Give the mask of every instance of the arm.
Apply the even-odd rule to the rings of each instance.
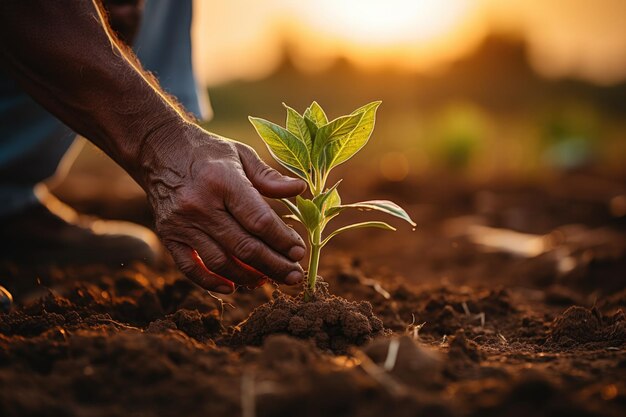
[[[254,285],[267,276],[290,284],[301,280],[302,270],[296,262],[304,256],[304,244],[296,233],[285,225],[262,198],[259,192],[269,197],[293,196],[305,190],[304,182],[283,176],[263,163],[250,147],[209,133],[197,126],[176,103],[161,90],[155,80],[143,71],[131,52],[114,37],[98,2],[86,0],[0,0],[0,60],[32,97],[75,131],[88,138],[116,161],[143,187],[154,210],[157,231],[179,267],[190,278],[205,288],[221,292],[232,292],[234,284],[221,276],[243,285]]]

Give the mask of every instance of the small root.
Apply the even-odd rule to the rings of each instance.
[[[372,288],[384,298],[388,300],[391,299],[391,295],[388,291],[383,288],[379,281],[374,279],[368,278],[359,277],[359,282],[363,285],[372,287]]]
[[[461,304],[462,307],[466,316],[470,316],[471,321],[472,320],[476,320],[476,319],[480,320],[480,328],[484,327],[486,318],[485,312],[481,312],[477,314],[472,314],[466,302],[464,300]]]
[[[484,312],[480,312],[482,313],[479,313],[472,318],[477,319],[479,319],[481,324],[480,325],[481,328],[484,327],[485,323],[486,317]]]
[[[141,329],[140,328],[128,325],[125,324],[112,319],[100,318],[96,321],[101,322],[108,323],[121,328],[141,331]]]
[[[225,306],[228,306],[234,309],[236,308],[233,304],[226,302],[221,298],[217,296],[210,291],[207,291],[209,295],[210,296],[217,301],[217,302],[219,306],[220,317],[220,321],[224,320],[223,319],[223,315],[225,310]]]
[[[387,355],[383,365],[383,368],[388,372],[392,371],[394,368],[397,360],[399,348],[400,344],[399,339],[395,338],[390,340],[388,347]]]
[[[415,324],[416,321],[415,314],[412,313],[412,323],[408,324],[405,330],[405,333],[411,336],[413,340],[419,340],[419,331],[425,326],[426,322],[424,322],[420,324]]]
[[[464,311],[465,315],[470,316],[471,314],[471,313],[467,304],[464,300],[461,305]]]

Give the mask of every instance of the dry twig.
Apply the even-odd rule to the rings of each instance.
[[[381,367],[371,360],[366,354],[356,348],[352,353],[360,362],[360,367],[371,377],[379,383],[392,395],[404,395],[408,392],[405,387],[399,383]]]

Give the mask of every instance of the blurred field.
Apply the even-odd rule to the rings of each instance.
[[[211,88],[210,95],[215,115],[213,121],[203,123],[208,130],[253,145],[267,161],[269,156],[247,119],[248,114],[283,123],[284,115],[282,101],[301,111],[314,100],[320,101],[331,117],[346,113],[369,101],[383,99],[374,134],[368,146],[347,165],[350,173],[345,172],[345,165],[336,170],[336,177],[346,177],[345,189],[354,181],[384,181],[395,182],[408,180],[435,181],[442,177],[453,176],[468,181],[488,182],[492,179],[538,180],[560,171],[585,171],[615,178],[626,175],[626,95],[626,83],[610,86],[598,86],[579,80],[551,80],[540,78],[529,66],[524,44],[513,38],[491,37],[472,55],[453,64],[438,74],[427,76],[394,70],[363,71],[340,59],[323,72],[305,73],[294,67],[290,58],[294,52],[286,45],[283,51],[283,63],[275,73],[265,79],[233,82]],[[138,190],[126,176],[100,153],[88,147],[81,154],[62,193],[69,196],[82,175],[97,181],[106,172],[106,179],[100,186],[90,187],[90,193],[115,192],[121,197],[136,196]]]
[[[231,83],[210,90],[216,118],[206,126],[215,132],[245,141],[260,149],[263,145],[255,137],[245,117],[251,114],[279,122],[285,117],[281,102],[285,102],[297,109],[303,109],[313,100],[319,101],[332,116],[346,113],[368,101],[383,99],[373,140],[355,161],[374,174],[390,180],[402,180],[404,175],[423,175],[444,170],[472,177],[509,176],[536,176],[548,170],[590,168],[615,175],[626,173],[622,159],[626,154],[626,104],[622,98],[626,95],[626,84],[609,87],[598,87],[579,81],[566,80],[556,81],[545,80],[533,73],[527,63],[523,44],[509,39],[489,38],[474,55],[456,63],[438,75],[429,77],[391,71],[361,72],[344,61],[337,61],[331,69],[315,74],[303,74],[290,64],[288,48],[281,68],[269,78],[260,81]]]

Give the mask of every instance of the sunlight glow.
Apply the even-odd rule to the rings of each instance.
[[[308,13],[304,14],[311,26],[329,35],[350,40],[357,43],[376,44],[380,45],[401,42],[427,42],[449,33],[468,12],[470,5],[469,0],[448,0],[444,1],[424,0],[317,0],[315,14]]]
[[[626,79],[626,33],[623,29],[623,17],[626,12],[626,0],[537,0],[515,1],[487,0],[317,0],[313,2],[286,0],[241,0],[225,2],[194,1],[194,64],[202,81],[213,85],[236,79],[258,79],[269,75],[280,63],[287,45],[299,69],[315,72],[326,68],[340,56],[363,68],[395,67],[404,70],[430,72],[440,70],[461,57],[470,54],[490,33],[511,34],[527,43],[529,59],[534,68],[543,75],[553,77],[577,76],[602,84],[611,84]]]
[[[424,0],[344,0],[340,1],[326,0],[317,0],[314,10],[304,2],[291,3],[291,13],[296,23],[287,27],[287,32],[296,45],[308,46],[314,39],[315,47],[297,48],[299,66],[305,70],[322,69],[337,56],[342,56],[359,65],[372,68],[391,65],[398,68],[423,70],[437,68],[449,62],[453,58],[468,52],[484,37],[487,27],[483,14],[479,13],[482,3],[475,0],[448,0],[444,1]]]

